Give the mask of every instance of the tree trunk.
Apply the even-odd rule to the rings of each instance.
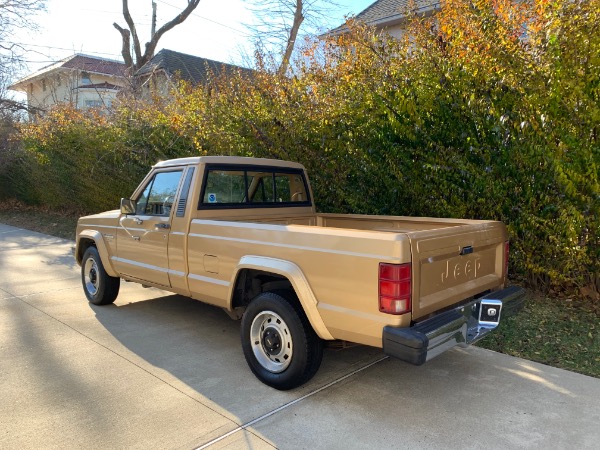
[[[295,45],[298,32],[301,25],[304,20],[303,11],[304,4],[302,0],[297,0],[296,5],[293,23],[288,37],[286,46],[284,54],[279,68],[278,73],[284,75],[288,70],[290,61]]]

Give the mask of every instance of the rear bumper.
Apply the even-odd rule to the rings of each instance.
[[[523,306],[525,298],[525,290],[516,286],[513,286],[491,293],[467,304],[445,312],[417,324],[409,328],[400,328],[386,325],[383,330],[383,349],[385,354],[416,365],[420,365],[451,348],[457,345],[465,346],[475,342],[483,337],[496,328],[501,317],[505,318],[518,312]],[[491,318],[484,312],[495,309],[499,311],[498,316]]]

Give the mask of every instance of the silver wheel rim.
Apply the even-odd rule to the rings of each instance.
[[[88,258],[85,263],[84,268],[84,281],[85,287],[88,293],[93,296],[97,293],[99,286],[99,273],[98,266],[96,262],[93,258]]]
[[[292,335],[287,325],[280,316],[271,311],[263,311],[256,316],[252,322],[250,330],[250,336],[252,349],[255,356],[260,365],[270,372],[275,373],[283,372],[287,368],[291,362],[293,354]]]

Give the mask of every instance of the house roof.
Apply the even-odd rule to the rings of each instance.
[[[355,19],[363,22],[369,25],[383,27],[396,24],[400,22],[406,17],[406,13],[411,6],[410,0],[378,0],[356,15]],[[414,8],[411,10],[418,13],[425,13],[440,7],[440,0],[414,0]],[[346,24],[343,24],[331,31],[327,34],[336,34],[347,30]]]
[[[192,55],[181,53],[166,49],[162,49],[151,60],[136,72],[136,76],[148,75],[161,70],[165,72],[170,76],[176,75],[193,84],[205,83],[208,81],[211,74],[220,75],[223,71],[228,72],[233,72],[239,70],[243,72],[250,72],[250,69],[245,68]]]
[[[63,63],[61,67],[71,69],[79,70],[93,73],[116,76],[117,77],[125,77],[126,65],[122,62],[89,56],[80,54],[76,54],[67,61]]]
[[[84,71],[90,73],[119,77],[125,77],[126,64],[118,61],[81,54],[75,54],[50,65],[46,66],[39,70],[19,80],[8,88],[15,90],[24,89],[25,84],[35,80],[42,79],[50,73],[58,71]]]

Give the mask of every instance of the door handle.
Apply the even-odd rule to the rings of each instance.
[[[143,222],[144,221],[138,218],[133,218],[134,222],[139,225],[141,225]]]
[[[158,229],[163,230],[170,229],[170,224],[166,223],[157,223],[156,225],[155,223],[155,228]]]

